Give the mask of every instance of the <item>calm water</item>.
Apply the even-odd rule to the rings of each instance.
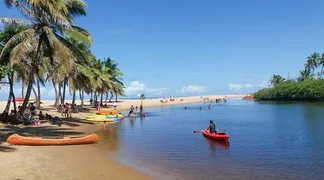
[[[299,103],[295,104],[287,103],[277,104],[238,100],[229,100],[226,105],[212,104],[212,110],[207,110],[207,104],[200,104],[188,105],[189,110],[184,110],[183,106],[163,107],[146,109],[148,116],[143,119],[137,118],[133,120],[127,118],[119,124],[113,124],[109,131],[100,131],[101,144],[116,156],[118,160],[130,166],[151,174],[160,179],[295,179],[324,179],[324,104],[312,103]],[[200,130],[207,127],[210,119],[214,120],[218,129],[225,129],[230,136],[228,145],[207,140],[200,134],[194,134],[192,130]],[[197,110],[201,106],[204,110]]]

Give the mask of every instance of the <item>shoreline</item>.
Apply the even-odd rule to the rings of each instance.
[[[105,179],[109,178],[118,179],[155,179],[148,174],[132,167],[117,161],[100,141],[105,139],[101,137],[98,143],[91,145],[59,146],[15,146],[9,145],[5,142],[7,137],[11,134],[16,133],[21,135],[44,136],[81,136],[92,133],[98,132],[102,127],[102,123],[95,123],[84,120],[85,117],[96,112],[95,109],[87,107],[80,112],[72,114],[73,119],[63,119],[63,123],[60,127],[56,125],[52,125],[48,123],[44,123],[40,126],[33,126],[11,125],[0,124],[0,160],[0,168],[4,170],[3,178],[8,179],[84,179]],[[200,96],[194,96],[192,97],[183,97],[183,101],[180,101],[181,98],[175,98],[175,101],[170,101],[167,103],[161,103],[159,99],[143,99],[144,113],[146,108],[162,106],[167,106],[205,102]],[[61,117],[61,115],[53,106],[55,100],[44,100],[41,106],[43,113],[47,113],[53,116]],[[122,100],[117,102],[117,110],[121,112],[127,110],[132,105],[139,107],[141,100]],[[203,96],[211,99],[226,97],[227,99],[238,98],[242,98],[246,95],[214,95],[212,96]],[[0,113],[7,103],[0,101]],[[109,107],[115,102],[107,103]],[[80,100],[76,100],[76,104],[80,104]],[[84,101],[86,105],[89,105],[89,101]],[[76,169],[82,169],[82,171],[76,171]],[[112,135],[107,132],[106,136]],[[51,167],[57,167],[54,169]]]

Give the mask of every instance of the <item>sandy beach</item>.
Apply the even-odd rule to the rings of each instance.
[[[119,179],[154,179],[154,178],[115,161],[104,148],[100,146],[100,141],[96,144],[88,145],[66,146],[51,146],[43,147],[15,146],[9,145],[5,142],[8,136],[15,133],[22,135],[43,136],[80,136],[96,132],[102,128],[102,123],[94,123],[84,120],[85,117],[94,113],[96,110],[89,107],[89,101],[85,101],[85,107],[81,112],[72,114],[73,119],[63,119],[61,126],[53,125],[47,122],[42,123],[39,127],[18,125],[16,126],[0,124],[0,142],[2,142],[0,149],[0,167],[2,170],[1,180],[14,179],[34,180],[35,179]],[[160,99],[143,99],[144,113],[146,108],[150,107],[176,105],[203,102],[203,98],[199,96],[192,97],[175,98],[175,101],[169,101],[161,104]],[[42,101],[41,110],[45,113],[55,116],[61,117],[61,114],[53,107],[54,101],[50,100]],[[117,107],[118,111],[126,111],[131,105],[136,106],[140,106],[141,100],[123,100],[118,102]],[[241,99],[246,95],[211,95],[209,96],[203,96],[210,99],[221,98],[237,98]],[[0,101],[0,111],[3,111],[6,101]],[[107,103],[108,107],[112,107],[113,103]],[[77,99],[76,104],[81,104]]]

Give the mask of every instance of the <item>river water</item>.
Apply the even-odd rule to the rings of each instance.
[[[183,109],[184,105],[152,108],[145,109],[147,117],[132,119],[126,118],[123,122],[112,124],[109,130],[99,132],[102,143],[119,161],[137,169],[152,175],[158,179],[281,179],[324,179],[324,103],[282,103],[260,102],[237,100],[228,100],[226,104],[211,104],[211,110],[207,109],[208,104],[197,104],[187,105],[188,109]],[[201,133],[195,134],[192,130],[200,130],[207,127],[210,119],[214,120],[217,129],[224,129],[230,136],[228,144],[211,141],[203,137]]]

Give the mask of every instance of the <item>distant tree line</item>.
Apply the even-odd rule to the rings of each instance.
[[[254,93],[254,98],[258,100],[306,100],[304,101],[313,100],[324,100],[324,81],[323,77],[324,71],[323,73],[324,63],[324,52],[321,56],[319,53],[314,53],[308,57],[303,70],[301,70],[298,78],[294,79],[289,79],[287,80],[281,76],[276,74],[273,75],[270,80],[271,87],[262,89]]]

